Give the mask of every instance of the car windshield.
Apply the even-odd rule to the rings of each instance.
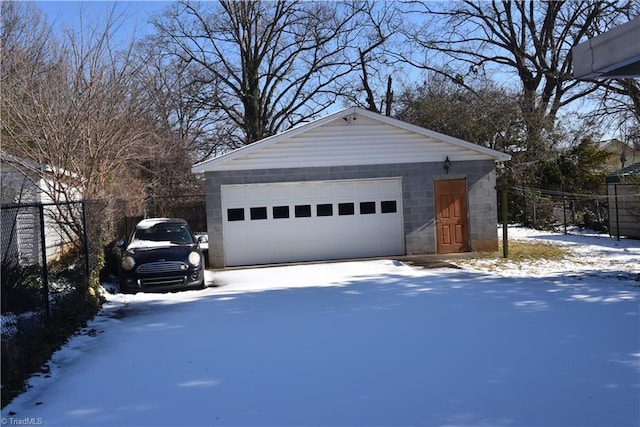
[[[166,242],[176,244],[190,244],[194,243],[193,237],[187,226],[183,224],[174,224],[160,223],[147,228],[137,228],[132,238],[131,242],[141,241],[160,242]]]

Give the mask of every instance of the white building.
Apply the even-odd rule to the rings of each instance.
[[[28,160],[0,152],[1,201],[3,206],[1,218],[2,233],[1,240],[2,257],[12,259],[18,258],[24,264],[38,264],[42,262],[40,242],[41,238],[39,205],[43,205],[46,250],[47,260],[56,259],[65,248],[63,243],[67,240],[64,228],[56,219],[59,215],[52,203],[62,200],[67,201],[81,201],[81,194],[72,184],[74,177],[69,173],[62,174],[69,178],[67,183],[53,182],[51,177],[52,167],[40,165]],[[12,205],[28,205],[18,209]],[[80,204],[71,208],[81,210]]]

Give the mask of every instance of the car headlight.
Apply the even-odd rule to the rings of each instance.
[[[129,256],[125,256],[121,261],[121,265],[122,269],[126,271],[130,271],[134,268],[135,264],[135,261],[133,257]]]
[[[201,261],[201,257],[199,253],[195,251],[192,251],[189,255],[188,259],[190,264],[194,265],[192,266],[197,266],[199,265]]]

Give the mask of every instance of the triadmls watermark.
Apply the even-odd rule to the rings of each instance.
[[[25,426],[35,426],[44,424],[43,418],[39,417],[3,417],[0,421],[2,426],[16,426],[20,425]]]

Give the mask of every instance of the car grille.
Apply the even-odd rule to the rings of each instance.
[[[164,273],[181,272],[187,270],[188,266],[184,263],[179,261],[166,261],[162,262],[156,262],[143,264],[138,267],[137,272],[140,274]]]
[[[161,287],[166,286],[171,286],[182,285],[186,284],[186,280],[187,280],[186,276],[174,276],[170,277],[166,277],[145,279],[140,279],[140,285],[143,287],[148,287],[157,286]]]

